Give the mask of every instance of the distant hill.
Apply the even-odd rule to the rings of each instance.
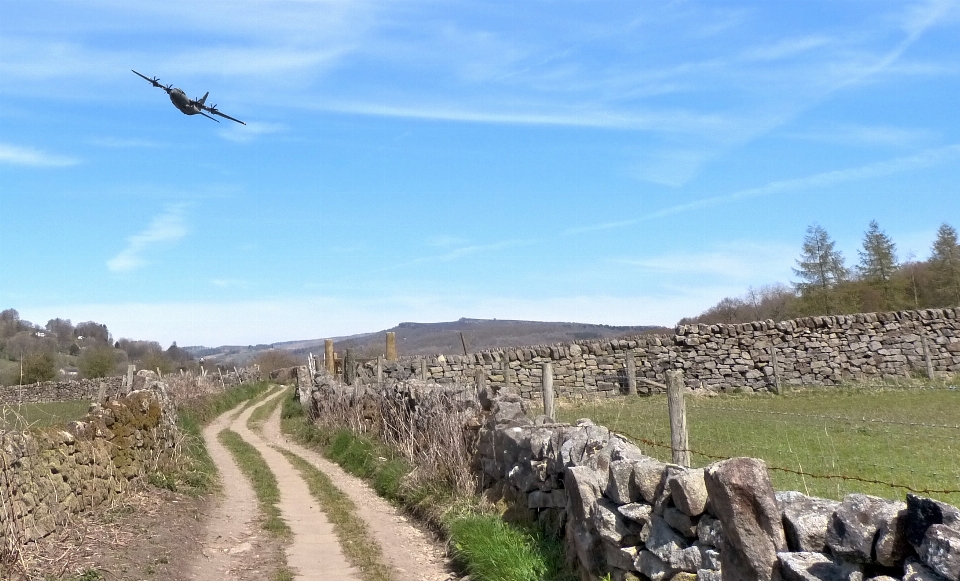
[[[425,323],[404,322],[393,328],[375,332],[334,338],[335,349],[341,353],[348,348],[354,349],[358,358],[372,358],[385,353],[385,332],[396,332],[398,355],[463,354],[460,336],[462,332],[469,352],[489,349],[594,339],[612,338],[621,336],[654,333],[670,333],[671,329],[654,326],[616,326],[563,322],[550,322],[474,319],[462,318],[453,322]],[[194,356],[243,363],[255,357],[258,352],[272,348],[287,350],[296,354],[323,353],[324,338],[276,343],[271,345],[207,347],[186,347]]]

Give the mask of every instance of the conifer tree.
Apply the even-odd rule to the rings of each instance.
[[[896,246],[886,233],[881,231],[876,220],[872,220],[864,236],[862,250],[858,251],[860,261],[857,270],[864,283],[881,288],[883,299],[882,309],[892,309],[895,304],[891,282],[899,267],[896,255]]]
[[[835,249],[835,243],[821,226],[814,224],[807,228],[802,249],[802,255],[797,261],[797,267],[792,271],[803,280],[794,283],[801,296],[810,298],[821,304],[825,312],[832,313],[835,301],[831,299],[831,290],[847,280],[849,273],[841,252]]]
[[[941,306],[954,305],[960,305],[960,246],[956,229],[943,222],[938,230],[937,237],[933,245],[930,261],[933,277],[934,290]]]

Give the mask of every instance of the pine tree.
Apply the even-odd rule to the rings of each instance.
[[[821,226],[814,224],[807,228],[802,249],[801,258],[796,261],[798,268],[793,269],[794,273],[801,278],[801,282],[794,283],[801,295],[818,301],[826,313],[831,314],[834,306],[830,291],[847,280],[849,273],[841,252],[835,249],[835,243]]]
[[[956,229],[943,222],[938,230],[937,237],[933,245],[930,263],[932,268],[934,289],[940,306],[955,305],[960,305],[960,246]]]
[[[880,307],[884,310],[893,308],[895,301],[891,282],[898,268],[896,253],[896,246],[885,232],[881,231],[877,222],[873,219],[864,235],[863,244],[863,249],[858,252],[860,260],[857,270],[862,280],[868,284],[880,288],[882,292],[883,303]]]

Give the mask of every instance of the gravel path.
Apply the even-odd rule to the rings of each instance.
[[[336,487],[349,496],[357,508],[357,513],[367,524],[372,535],[381,547],[384,560],[395,569],[398,581],[447,581],[459,579],[452,571],[444,550],[434,542],[395,507],[375,493],[366,482],[345,472],[337,465],[327,460],[317,453],[290,440],[280,432],[279,407],[265,423],[263,429],[264,440],[290,451],[306,460],[328,476]]]
[[[282,519],[289,525],[293,533],[292,541],[287,548],[287,565],[294,571],[296,579],[306,581],[357,581],[359,577],[356,569],[349,565],[342,552],[333,528],[298,472],[281,453],[268,445],[258,435],[247,428],[246,421],[257,406],[251,406],[233,422],[232,429],[261,453],[277,480],[280,493],[279,507]],[[283,390],[267,399],[261,405],[289,391]],[[279,407],[274,417],[279,421]]]
[[[212,512],[206,515],[204,539],[200,542],[203,557],[195,561],[190,569],[189,578],[199,580],[221,579],[227,581],[261,581],[277,567],[274,556],[276,543],[260,528],[257,500],[249,482],[235,463],[231,454],[218,440],[217,435],[232,424],[232,416],[240,406],[218,417],[204,429],[203,436],[209,453],[217,467],[222,487],[222,496],[218,498]]]

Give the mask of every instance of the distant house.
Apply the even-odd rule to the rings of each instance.
[[[70,380],[79,378],[79,372],[78,368],[74,367],[68,367],[66,368],[61,368],[59,371],[60,376],[65,379]]]

